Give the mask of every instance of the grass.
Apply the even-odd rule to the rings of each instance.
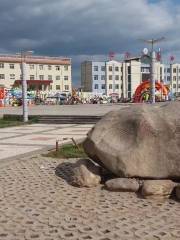
[[[23,124],[23,122],[16,120],[17,121],[10,120],[0,119],[0,128],[10,127],[14,126],[18,126]]]
[[[86,153],[85,153],[81,143],[78,145],[78,149],[75,145],[71,144],[65,144],[67,145],[63,145],[60,147],[59,148],[57,152],[53,150],[54,151],[52,151],[47,154],[43,155],[43,156],[47,157],[58,158],[82,158],[87,157]]]
[[[26,123],[23,122],[22,119],[18,119],[17,117],[17,119],[9,118],[5,117],[7,118],[0,119],[0,128],[4,128],[9,127],[18,126],[28,124],[36,123],[37,121],[37,119],[33,119],[33,118],[31,119]]]

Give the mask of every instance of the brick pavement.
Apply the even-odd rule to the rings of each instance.
[[[62,240],[84,240],[88,239],[101,240],[134,240],[138,239],[147,240],[158,240],[156,239],[169,240],[180,239],[180,224],[179,220],[180,212],[180,204],[172,199],[164,202],[160,202],[138,198],[134,193],[127,193],[109,192],[105,190],[101,186],[89,189],[72,187],[67,182],[71,164],[74,160],[65,160],[45,158],[39,155],[35,155],[28,158],[26,157],[12,162],[10,161],[3,165],[1,162],[0,169],[0,240]]]

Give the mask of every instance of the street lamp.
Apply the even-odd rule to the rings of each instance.
[[[154,39],[146,40],[142,39],[140,40],[146,43],[151,44],[151,58],[150,56],[151,62],[151,103],[155,103],[155,79],[156,81],[155,76],[155,70],[156,56],[156,52],[154,50],[154,44],[155,44],[161,41],[166,40],[164,39],[166,38],[162,37],[158,39]]]
[[[22,83],[22,96],[23,112],[23,122],[28,122],[28,114],[27,97],[27,73],[26,62],[26,58],[27,56],[31,56],[33,53],[33,51],[21,51],[20,55],[21,57],[21,67]]]

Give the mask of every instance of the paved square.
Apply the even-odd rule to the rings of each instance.
[[[79,188],[73,187],[67,183],[70,167],[74,161],[72,160],[68,161],[56,160],[39,156],[21,159],[0,167],[0,240],[7,240],[88,240],[86,239],[96,240],[178,240],[180,235],[180,223],[179,219],[180,209],[180,204],[173,200],[168,200],[163,202],[159,202],[154,200],[147,200],[139,198],[134,193],[129,193],[109,192],[105,190],[101,186],[93,188]]]
[[[88,125],[62,124],[54,124],[50,125],[44,124],[33,124],[31,125],[24,125],[24,126],[4,128],[0,129],[0,160],[11,157],[15,157],[15,156],[28,153],[28,154],[34,151],[41,150],[47,148],[55,148],[56,140],[59,140],[59,144],[69,142],[72,137],[77,140],[84,138],[93,125]]]
[[[48,147],[55,147],[55,139],[61,139],[60,143],[64,143],[68,141],[63,139],[71,136],[77,139],[84,137],[93,125],[50,125],[36,124],[34,125],[8,128],[0,130],[0,173],[0,240],[89,240],[175,240],[180,239],[180,223],[179,219],[180,209],[180,203],[172,199],[163,202],[142,199],[131,193],[109,192],[104,189],[101,185],[94,188],[76,188],[68,184],[69,173],[72,165],[76,160],[67,160],[46,158],[33,151],[40,151]]]

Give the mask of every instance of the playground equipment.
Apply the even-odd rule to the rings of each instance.
[[[146,102],[150,101],[151,91],[151,85],[150,81],[146,81],[142,83],[137,87],[137,88],[135,92],[134,98],[133,102],[138,103],[142,102]],[[169,88],[167,86],[160,82],[156,82],[155,84],[156,94],[156,101],[162,101],[167,99],[169,92]]]

